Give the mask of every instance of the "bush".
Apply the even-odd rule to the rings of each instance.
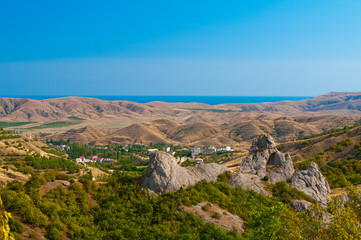
[[[361,184],[361,161],[354,159],[338,159],[332,162],[328,162],[327,164],[328,165],[321,169],[323,174],[329,183],[331,188],[346,187],[348,184],[357,185]]]
[[[53,227],[49,227],[51,228],[48,230],[46,235],[49,239],[54,240],[61,240],[62,238],[61,230],[60,232],[57,228]]]
[[[218,212],[214,212],[211,216],[212,218],[219,219],[221,218],[221,214]]]
[[[228,171],[224,172],[225,173],[219,175],[218,177],[218,181],[219,181],[227,183],[231,176],[231,172],[229,171]]]
[[[282,181],[273,186],[272,191],[273,197],[277,198],[278,199],[284,203],[288,203],[292,200],[294,199],[301,200],[305,200],[314,203],[316,203],[315,200],[304,193],[295,188],[290,187],[285,181]]]
[[[296,163],[295,164],[295,168],[298,168],[300,170],[306,170],[311,162],[316,162],[314,163],[320,164],[322,160],[324,157],[325,152],[323,151],[321,151],[313,157],[305,161],[300,162]]]
[[[22,183],[17,180],[13,180],[13,181],[8,183],[7,186],[7,188],[11,190],[18,191],[22,190],[23,185],[22,184]]]
[[[11,232],[20,233],[24,232],[23,231],[23,228],[20,222],[13,218],[9,218],[9,225]]]

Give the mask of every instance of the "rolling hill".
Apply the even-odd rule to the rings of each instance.
[[[136,123],[123,128],[116,128],[105,130],[92,127],[86,127],[79,129],[72,129],[62,133],[57,133],[44,137],[47,139],[59,140],[61,139],[65,140],[69,139],[72,142],[78,142],[95,144],[99,145],[110,144],[125,144],[142,143],[146,144],[153,143],[168,143],[184,145],[207,146],[221,146],[228,145],[236,147],[242,143],[248,143],[254,138],[263,133],[270,134],[276,138],[278,142],[283,142],[304,136],[314,134],[355,124],[358,120],[349,116],[325,116],[308,117],[302,116],[290,119],[286,118],[269,119],[265,118],[241,121],[234,124],[229,124],[215,125],[208,123],[186,123],[182,124],[166,119],[160,119],[144,123]]]
[[[300,101],[286,101],[273,103],[241,104],[230,103],[213,106],[201,103],[176,103],[152,102],[143,104],[126,101],[107,101],[93,98],[71,97],[38,100],[14,98],[0,98],[0,123],[8,129],[23,132],[28,132],[57,139],[69,139],[74,142],[80,142],[98,144],[107,144],[111,143],[124,144],[139,142],[147,143],[154,142],[177,143],[191,145],[236,145],[243,141],[247,141],[262,133],[270,133],[280,142],[353,124],[359,120],[361,115],[361,92],[337,93],[333,92],[313,98]]]
[[[337,111],[344,114],[361,114],[361,92],[355,92],[352,93],[346,92],[337,93],[334,92],[309,99],[298,101],[285,101],[273,103],[264,103],[242,104],[233,103],[216,105],[215,106],[199,103],[175,103],[153,102],[143,104],[126,101],[107,101],[94,98],[74,97],[69,97],[38,100],[15,98],[0,98],[0,120],[5,121],[47,121],[65,119],[69,117],[74,116],[86,119],[113,118],[135,119],[140,116],[144,117],[159,118],[163,118],[167,117],[176,119],[178,122],[187,121],[191,121],[190,117],[197,114],[199,119],[203,117],[203,121],[212,121],[212,119],[204,119],[204,116],[220,116],[220,119],[225,116],[238,116],[245,112],[257,112],[274,113],[282,115],[286,114],[297,115],[316,112],[323,113]]]

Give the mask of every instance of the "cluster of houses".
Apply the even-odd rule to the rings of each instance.
[[[170,147],[165,147],[164,146],[163,151],[171,154],[173,155],[176,153],[173,151],[171,151]],[[158,149],[148,149],[148,155],[150,155],[158,151]]]
[[[226,146],[226,147],[217,148],[213,147],[203,148],[192,148],[191,151],[191,156],[194,157],[200,155],[200,154],[207,155],[215,153],[218,151],[225,152],[234,151],[230,146]]]
[[[95,156],[90,156],[86,158],[83,156],[78,157],[80,158],[76,158],[76,162],[86,164],[94,162],[110,164],[116,162],[117,162],[117,160],[106,158],[100,157],[93,155]]]
[[[65,151],[66,150],[70,150],[70,147],[66,145],[62,144],[63,145],[53,145],[52,143],[48,143],[48,145],[50,145]],[[31,139],[31,136],[30,137]]]

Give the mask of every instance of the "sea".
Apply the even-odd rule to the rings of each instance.
[[[194,102],[203,103],[211,105],[223,104],[228,103],[252,103],[275,102],[284,101],[288,100],[293,101],[297,101],[312,98],[311,96],[137,96],[131,95],[133,96],[80,96],[83,97],[87,97],[94,98],[111,101],[120,100],[125,100],[133,102],[142,103],[146,103],[156,101],[166,102],[170,103],[181,102],[187,103]],[[53,98],[68,97],[66,96],[12,96],[12,97],[33,99],[37,100],[41,100]]]

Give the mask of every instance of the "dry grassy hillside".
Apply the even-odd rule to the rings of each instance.
[[[317,163],[320,167],[322,173],[328,181],[332,189],[336,189],[332,194],[338,194],[345,192],[343,188],[353,185],[361,187],[361,125],[356,125],[352,127],[347,127],[329,132],[308,137],[307,139],[300,140],[286,143],[279,146],[281,150],[290,154],[295,163],[296,168],[302,170],[307,168],[311,161]]]
[[[76,143],[83,142],[90,142],[95,140],[93,139],[99,139],[106,136],[107,132],[101,129],[88,126],[87,127],[76,129],[72,129],[64,133],[61,133],[57,134],[57,139],[68,139],[72,142],[78,142]]]
[[[322,151],[326,152],[325,153],[323,164],[325,164],[330,161],[333,161],[340,158],[346,158],[350,155],[352,156],[356,150],[355,150],[354,146],[361,141],[361,127],[359,126],[346,131],[336,131],[332,133],[321,136],[318,136],[308,139],[301,140],[288,142],[281,145],[282,151],[289,153],[292,157],[295,162],[306,160],[311,158]],[[330,149],[335,145],[339,144],[348,139],[352,142],[347,146],[343,146],[342,150]]]
[[[29,155],[39,154],[40,156],[51,157],[49,156],[56,156],[50,152],[49,146],[39,141],[28,138],[27,136],[15,135],[5,132],[7,131],[0,130],[0,165],[1,163],[0,172],[0,185],[4,185],[14,180],[17,180],[24,183],[24,182],[28,181],[31,176],[30,174],[19,171],[16,169],[20,166],[8,165],[7,162],[9,160],[13,161],[13,162],[17,160],[24,161],[26,156]]]
[[[302,116],[291,118],[284,117],[275,119],[263,118],[249,120],[245,120],[232,124],[224,124],[218,125],[200,122],[196,123],[179,123],[165,119],[161,119],[144,123],[138,123],[122,128],[115,128],[107,130],[103,130],[91,127],[87,127],[68,131],[64,133],[57,133],[44,137],[47,139],[59,140],[61,139],[65,140],[69,139],[72,142],[77,142],[97,144],[125,144],[142,143],[146,144],[153,143],[169,143],[185,145],[204,146],[221,146],[228,145],[239,148],[242,143],[248,143],[260,134],[270,134],[275,137],[278,142],[282,142],[287,141],[312,134],[315,134],[346,126],[355,124],[359,119],[347,116],[324,116]]]
[[[95,126],[100,125],[104,128],[110,128],[116,121],[128,125],[135,123],[140,123],[158,119],[168,119],[180,123],[197,123],[201,122],[215,124],[231,124],[236,123],[241,120],[257,119],[265,115],[272,118],[287,116],[314,115],[323,115],[327,114],[338,115],[361,115],[361,93],[356,92],[354,93],[330,93],[310,99],[299,101],[287,101],[272,103],[237,104],[233,103],[216,105],[214,106],[201,103],[175,103],[153,102],[143,104],[126,101],[107,101],[93,98],[73,97],[58,98],[42,100],[38,100],[14,98],[0,98],[0,121],[5,122],[31,122],[32,125],[22,127],[32,131],[40,130],[37,128],[28,129],[28,126],[32,127],[41,126],[42,129],[51,127],[41,125],[45,123],[50,123],[58,121],[72,122],[68,124],[82,124],[81,127],[88,125]],[[56,126],[58,128],[71,129],[65,123]],[[84,122],[73,122],[80,119]]]
[[[334,114],[334,110],[338,111],[343,110],[343,114],[347,113],[350,114],[356,113],[358,115],[361,110],[361,92],[332,92],[327,94],[326,94],[309,99],[298,101],[285,101],[274,103],[248,104],[223,104],[217,106],[222,107],[231,106],[234,110],[238,109],[248,111],[266,111],[281,112],[285,114],[296,114],[302,112],[323,112],[332,111],[328,114]]]

